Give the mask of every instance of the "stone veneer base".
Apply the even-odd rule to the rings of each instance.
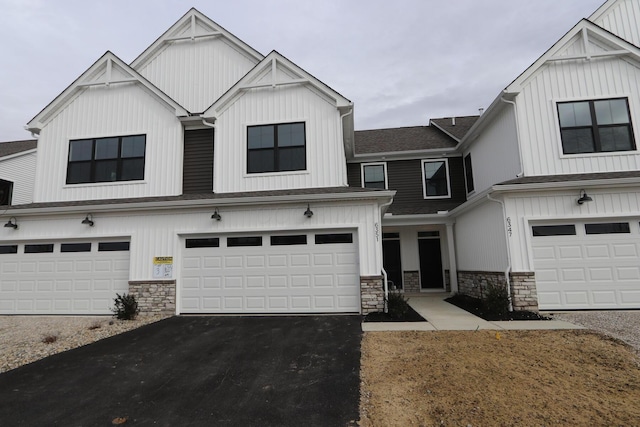
[[[141,315],[150,314],[165,314],[170,315],[176,312],[176,280],[153,280],[149,281],[129,281],[129,294],[136,296]]]
[[[383,276],[361,276],[360,279],[361,301],[361,306],[362,314],[365,315],[374,312],[384,311],[384,295]]]
[[[525,311],[539,312],[538,305],[535,277],[535,273],[531,272],[510,273],[512,305],[515,311]],[[488,286],[493,285],[495,286],[506,287],[505,273],[497,272],[458,271],[458,288],[460,294],[482,299]]]

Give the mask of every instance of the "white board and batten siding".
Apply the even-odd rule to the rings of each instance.
[[[214,171],[214,191],[218,193],[300,188],[338,187],[347,185],[346,167],[339,112],[336,107],[307,87],[300,85],[290,85],[274,88],[250,89],[243,94],[217,119],[216,151]],[[246,174],[247,126],[294,122],[304,122],[306,137],[306,170],[281,173]]]
[[[523,150],[524,168],[525,176],[565,174],[637,170],[640,166],[640,155],[638,151],[573,155],[563,155],[557,111],[557,102],[602,99],[620,97],[628,98],[632,124],[636,136],[640,131],[640,94],[638,94],[638,83],[640,79],[640,69],[625,59],[618,57],[606,57],[591,61],[581,60],[557,61],[545,64],[523,85],[523,89],[516,99],[519,115],[521,146]],[[563,54],[583,53],[582,40],[579,34],[559,57]]]
[[[462,271],[477,271],[504,272],[508,266],[506,241],[505,237],[506,227],[503,217],[503,210],[501,205],[487,200],[478,206],[456,217],[455,232],[455,245],[457,257],[457,270]]]
[[[310,232],[298,231],[271,233],[258,233],[251,235],[261,239],[260,246],[233,247],[227,243],[234,235],[215,235],[217,247],[183,248],[182,255],[180,313],[360,313],[360,286],[357,250],[357,231],[350,229],[335,230],[317,230]],[[352,237],[352,242],[317,244],[314,237],[326,233],[338,233]],[[273,245],[270,238],[288,236],[304,237],[303,241],[297,240],[295,244]],[[184,242],[190,241],[189,236],[185,236]]]
[[[53,118],[41,132],[38,145],[37,177],[34,193],[34,202],[44,202],[177,195],[181,193],[182,179],[182,125],[169,108],[136,84],[120,84],[108,86],[96,86],[84,90]],[[141,181],[66,185],[66,179],[70,140],[79,139],[133,135],[146,134],[145,178]]]
[[[594,16],[590,18],[590,20],[621,38],[626,40],[635,45],[640,47],[640,27],[638,24],[640,21],[640,3],[636,0],[618,0],[614,4],[598,13]]]
[[[27,204],[33,202],[33,195],[35,180],[36,161],[37,155],[35,151],[27,153],[21,153],[16,155],[8,156],[4,159],[0,159],[0,179],[13,182],[12,199],[11,205]]]
[[[469,150],[464,155],[471,154],[474,183],[474,190],[476,194],[480,193],[489,188],[496,183],[514,179],[520,171],[520,163],[515,116],[512,106],[505,104],[494,119],[490,122],[481,134],[473,143]]]
[[[149,61],[135,68],[138,72],[190,112],[195,113],[203,112],[257,64],[257,60],[233,47],[222,37],[217,38],[210,37],[201,39],[177,41],[168,43],[165,48]]]

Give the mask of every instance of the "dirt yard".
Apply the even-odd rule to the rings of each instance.
[[[444,331],[440,332],[367,332],[362,343],[361,392],[361,426],[369,427],[414,426],[547,426],[640,425],[640,366],[638,357],[622,342],[586,331],[500,331],[461,332]]]

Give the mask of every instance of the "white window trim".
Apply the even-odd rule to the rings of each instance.
[[[365,178],[364,170],[366,166],[377,166],[382,165],[383,167],[385,189],[388,189],[388,184],[387,163],[385,162],[372,162],[370,163],[361,163],[361,187],[365,189],[365,181],[364,176]]]
[[[556,138],[556,145],[560,159],[575,159],[595,157],[610,157],[621,156],[638,155],[640,148],[636,134],[635,117],[635,100],[633,96],[628,93],[622,94],[611,94],[596,96],[585,96],[566,98],[551,99],[554,130]],[[602,100],[613,99],[615,98],[626,98],[629,107],[630,123],[635,138],[636,149],[628,151],[598,152],[575,154],[565,154],[563,149],[561,131],[557,105],[560,103],[573,102],[595,101]]]
[[[435,159],[423,159],[421,162],[421,170],[422,180],[423,194],[423,198],[427,200],[438,199],[446,199],[451,198],[451,188],[449,168],[448,158],[439,158]],[[427,196],[426,191],[426,180],[424,166],[425,163],[432,163],[434,162],[444,162],[445,164],[447,185],[447,195],[439,196]]]
[[[471,155],[471,151],[462,156],[462,159],[463,167],[465,182],[465,188],[467,196],[469,196],[475,193],[476,191],[476,183],[475,178],[473,175],[473,159]],[[471,174],[471,178],[473,182],[474,187],[475,188],[471,191],[470,192],[467,186],[467,174],[468,172],[466,168],[466,160],[467,156],[469,156],[471,163],[471,170],[472,168]]]

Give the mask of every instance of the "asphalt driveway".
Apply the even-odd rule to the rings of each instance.
[[[73,350],[58,354],[0,375],[0,425],[16,425],[110,426],[115,418],[127,418],[125,425],[184,426],[353,426],[358,418],[361,321],[360,316],[318,316],[314,317],[175,317]]]

